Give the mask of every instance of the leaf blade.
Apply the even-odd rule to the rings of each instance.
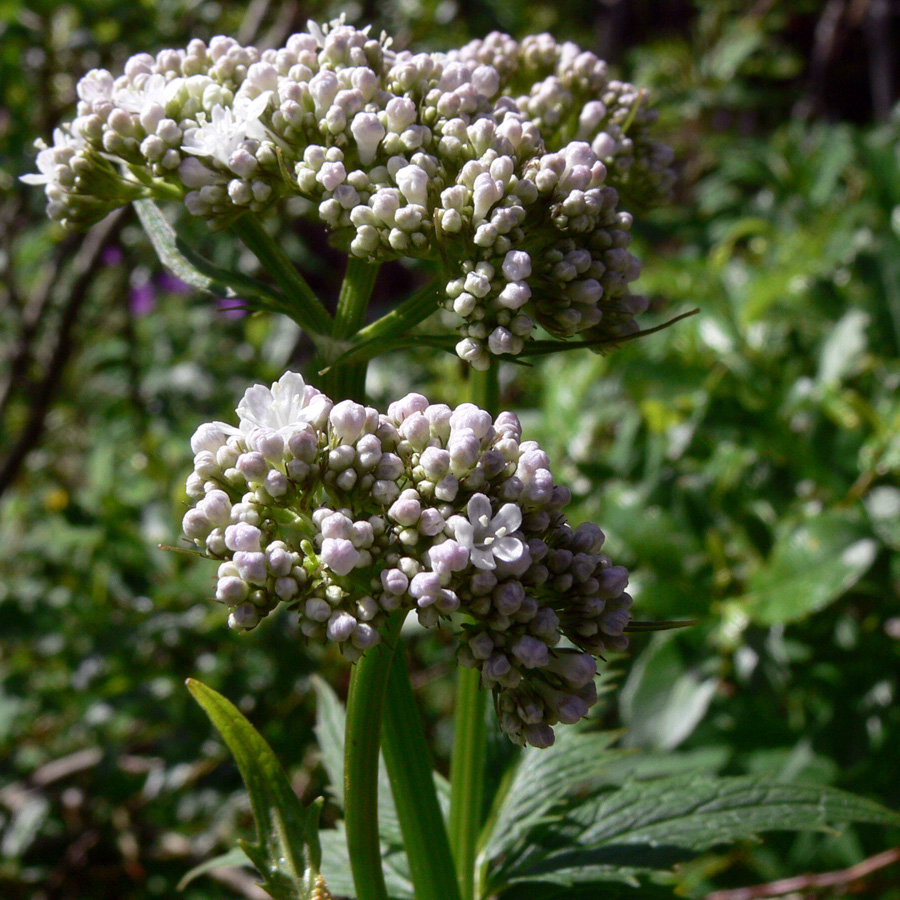
[[[266,742],[230,701],[199,681],[188,679],[187,686],[196,701],[203,708],[233,754],[249,794],[257,828],[257,844],[240,841],[241,848],[260,872],[265,889],[277,900],[310,900],[316,887],[321,857],[317,835],[320,800],[310,809],[304,808],[296,796],[284,771]]]

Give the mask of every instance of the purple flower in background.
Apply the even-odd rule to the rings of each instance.
[[[129,300],[129,305],[132,315],[136,317],[142,317],[152,312],[156,305],[157,301],[155,289],[151,281],[144,284],[131,288]]]
[[[190,293],[192,289],[189,285],[176,276],[164,270],[158,276],[156,280],[158,287],[162,290],[167,292],[181,295],[185,295]]]
[[[217,301],[217,307],[223,317],[230,319],[241,319],[247,315],[247,310],[243,307],[244,301],[238,298],[219,298]]]
[[[122,263],[124,255],[120,247],[114,245],[110,245],[105,248],[102,255],[102,261],[105,266],[112,267],[116,266]]]

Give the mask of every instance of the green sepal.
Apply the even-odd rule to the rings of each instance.
[[[232,703],[212,689],[193,679],[187,679],[187,687],[208,716],[233,754],[249,794],[257,828],[257,843],[240,840],[240,847],[262,876],[262,887],[276,900],[313,900],[322,884],[319,871],[321,852],[318,835],[318,822],[322,798],[305,808],[295,794],[285,773],[268,744]]]

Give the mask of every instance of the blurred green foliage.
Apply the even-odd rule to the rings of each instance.
[[[519,35],[546,29],[608,55],[630,79],[653,88],[664,134],[677,150],[682,174],[674,204],[641,219],[638,252],[659,321],[696,305],[700,315],[601,357],[580,351],[504,372],[504,404],[522,413],[529,436],[542,442],[576,496],[575,520],[591,518],[605,527],[614,559],[631,567],[640,618],[697,618],[693,629],[635,642],[632,658],[615,661],[624,686],[605,723],[628,726],[627,744],[697,756],[727,773],[766,773],[833,784],[899,806],[895,747],[900,743],[900,231],[900,120],[872,123],[869,95],[865,26],[847,13],[824,65],[816,32],[828,4],[654,3],[499,3],[492,0],[398,0],[392,3],[84,2],[2,2],[0,6],[0,365],[0,461],[4,466],[39,412],[39,428],[12,480],[0,489],[0,894],[12,899],[168,897],[184,871],[250,832],[249,808],[235,768],[182,685],[195,675],[236,702],[266,736],[308,800],[325,781],[313,742],[309,675],[316,670],[341,689],[348,670],[334,655],[306,652],[288,616],[276,616],[248,637],[232,635],[210,597],[213,571],[207,562],[156,547],[177,542],[191,434],[199,422],[228,417],[245,385],[307,362],[308,349],[293,327],[276,317],[237,318],[165,277],[133,218],[123,219],[89,269],[83,300],[67,326],[77,247],[43,219],[41,197],[15,180],[33,167],[31,145],[72,107],[77,77],[97,64],[120,70],[128,55],[222,32],[277,43],[307,20],[338,14],[386,28],[401,42],[446,47],[497,28]],[[682,872],[689,897],[724,887],[851,865],[898,840],[880,830],[848,829],[840,835],[788,837],[705,857]],[[418,352],[375,362],[368,385],[379,400],[409,385],[441,399],[459,398],[463,376],[455,359]],[[417,674],[439,755],[448,747],[453,641],[446,635],[415,644]],[[296,232],[286,244],[325,295],[334,295],[333,259],[321,236]],[[249,895],[247,884],[196,880],[182,894],[188,900]],[[236,249],[184,222],[209,256],[226,265],[251,266]],[[873,875],[864,896],[900,898],[895,876]],[[387,281],[404,284],[415,275],[398,268]]]

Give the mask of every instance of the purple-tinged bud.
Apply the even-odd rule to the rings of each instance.
[[[481,450],[480,441],[472,430],[466,430],[452,434],[447,448],[450,455],[452,473],[457,476],[462,476],[472,469],[478,460]]]
[[[313,597],[306,600],[304,607],[304,615],[308,618],[316,622],[325,622],[331,617],[333,610],[327,601],[320,597]]]
[[[436,499],[446,502],[451,502],[456,499],[459,488],[459,481],[454,475],[448,474],[441,479],[435,486],[434,494]]]
[[[194,540],[202,540],[206,538],[213,529],[213,525],[205,515],[198,508],[192,508],[187,511],[184,516],[182,522],[182,529],[185,535]]]
[[[269,545],[265,551],[266,555],[268,568],[271,573],[277,577],[286,576],[290,574],[293,567],[293,554],[288,550],[284,544],[277,542]]]
[[[382,571],[380,578],[385,591],[395,595],[399,595],[404,593],[409,585],[409,578],[399,569],[394,568]]]
[[[404,464],[400,457],[392,453],[383,453],[378,463],[375,468],[375,478],[393,481],[397,479],[404,471]]]
[[[318,524],[324,538],[342,539],[349,540],[353,537],[353,520],[341,512],[332,512],[324,510],[325,514],[320,517]]]
[[[227,576],[218,579],[216,590],[216,599],[223,604],[230,606],[236,606],[246,600],[249,594],[249,585],[239,577],[235,576]]]
[[[596,660],[590,654],[572,650],[561,650],[551,657],[546,667],[550,671],[564,679],[571,688],[576,689],[580,688],[592,681],[597,671]]]
[[[514,581],[504,583],[498,586],[493,594],[494,605],[497,611],[503,615],[514,615],[518,610],[525,596],[525,592],[523,586],[518,582]]]
[[[388,511],[388,516],[402,526],[409,527],[415,525],[421,515],[422,509],[418,493],[413,489],[406,489],[401,493],[399,498],[393,504]]]
[[[470,651],[476,660],[488,660],[494,651],[494,643],[490,636],[485,632],[480,632],[467,641]]]
[[[269,470],[269,466],[262,454],[256,451],[252,451],[241,454],[236,461],[236,467],[249,483],[263,482]]]
[[[265,556],[262,552],[244,551],[236,551],[233,560],[240,576],[245,581],[260,586],[265,585],[268,575]]]
[[[395,422],[399,423],[414,412],[423,412],[428,406],[428,400],[423,395],[415,393],[410,393],[400,400],[391,403],[388,407],[388,417]]]
[[[327,622],[326,632],[328,639],[337,642],[343,642],[349,639],[357,627],[357,620],[348,612],[342,610],[333,613]]]
[[[277,597],[286,602],[292,600],[299,592],[299,586],[294,578],[285,576],[276,579],[274,586],[274,591]]]
[[[433,481],[438,481],[446,475],[450,469],[450,455],[447,450],[435,447],[427,447],[422,452],[419,460],[419,464],[423,469],[427,478]]]
[[[411,579],[409,586],[409,592],[411,596],[417,600],[419,606],[424,606],[434,602],[441,588],[440,577],[436,572],[420,572]]]
[[[259,621],[259,614],[256,608],[250,603],[244,603],[233,609],[228,619],[228,625],[233,629],[250,629],[256,626]]]
[[[530,745],[540,749],[546,749],[553,745],[555,737],[552,727],[545,724],[534,724],[525,726],[522,732],[525,741]]]
[[[430,548],[427,554],[427,561],[436,574],[442,574],[465,570],[469,560],[469,552],[467,548],[454,540],[447,540]]]
[[[382,456],[382,444],[379,438],[374,434],[366,434],[359,439],[356,445],[359,466],[361,470],[366,471],[375,468],[379,462]]]
[[[360,559],[360,553],[349,540],[343,539],[326,538],[323,542],[320,557],[323,563],[337,575],[342,576],[349,574],[355,567]]]
[[[422,534],[429,537],[433,537],[441,533],[446,525],[445,520],[438,510],[434,508],[427,508],[423,510],[418,522],[418,531]]]
[[[470,430],[479,442],[491,431],[493,423],[490,414],[471,403],[463,403],[453,412],[450,418],[451,432]]]
[[[613,566],[602,570],[595,576],[599,584],[598,596],[602,599],[607,600],[611,600],[622,595],[628,584],[629,576],[628,570],[622,566]]]
[[[286,494],[288,487],[288,483],[287,478],[284,473],[276,469],[271,469],[266,476],[264,484],[266,491],[274,498],[278,498]]]
[[[284,455],[284,438],[275,431],[260,428],[252,430],[247,441],[253,449],[260,453],[270,462],[281,462]]]
[[[260,542],[262,535],[260,529],[244,522],[228,526],[225,530],[225,544],[228,549],[233,551],[260,552]]]
[[[288,441],[288,447],[290,452],[296,459],[300,459],[309,464],[315,460],[318,448],[318,444],[316,434],[309,430],[303,430],[293,433]]]
[[[606,540],[606,535],[592,522],[584,522],[575,529],[575,533],[572,538],[572,548],[575,552],[588,553],[599,553],[604,541]]]
[[[367,650],[377,645],[380,641],[380,635],[378,629],[364,622],[358,623],[351,636],[351,641],[354,647],[363,651]]]
[[[511,651],[521,664],[527,668],[538,668],[546,666],[549,658],[547,644],[530,635],[522,635],[511,646]]]
[[[223,491],[215,489],[205,494],[204,498],[198,502],[197,507],[214,526],[223,527],[231,521],[232,504],[227,494]]]
[[[365,407],[350,400],[345,400],[336,404],[332,409],[329,417],[334,433],[343,444],[354,444],[362,434],[366,421],[366,411]]]

